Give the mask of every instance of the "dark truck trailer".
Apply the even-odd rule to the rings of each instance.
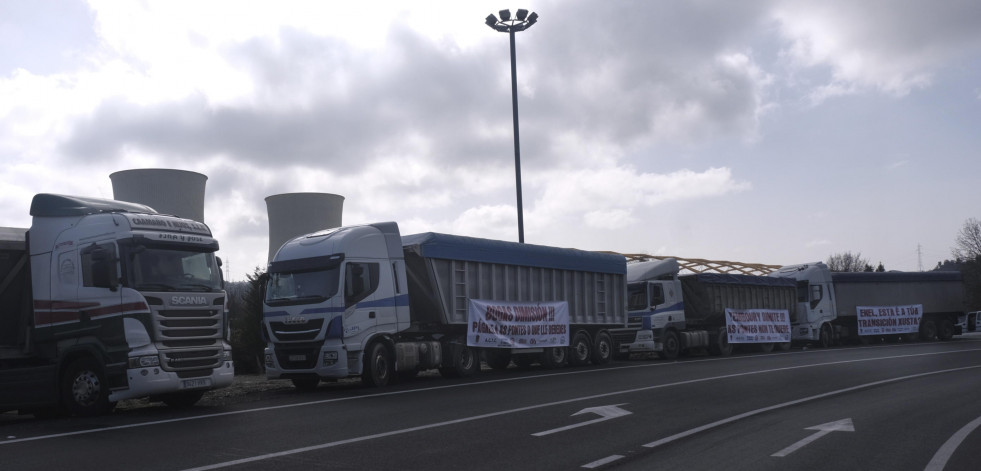
[[[796,283],[787,279],[748,275],[703,273],[699,274],[679,276],[685,304],[685,316],[689,326],[707,328],[717,328],[725,325],[725,309],[767,309],[788,310],[791,325],[797,322],[797,304]]]
[[[540,348],[484,349],[485,358],[492,367],[505,367],[512,356],[520,365],[538,359],[547,366],[559,366],[565,362],[581,364],[591,361],[604,362],[612,356],[613,345],[608,329],[626,327],[626,308],[625,261],[622,256],[609,254],[436,233],[424,233],[402,237],[408,282],[410,317],[415,328],[421,331],[440,331],[453,335],[461,335],[468,325],[468,299],[531,303],[564,301],[569,305],[569,350]]]
[[[923,312],[918,335],[924,339],[938,338],[944,340],[963,333],[966,327],[966,307],[965,290],[962,273],[955,271],[933,271],[924,272],[832,272],[831,277],[834,289],[832,294],[838,317],[835,322],[839,329],[839,335],[845,338],[854,338],[858,337],[857,310],[858,306],[890,306],[923,305]]]

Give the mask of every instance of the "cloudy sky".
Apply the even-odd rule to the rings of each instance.
[[[981,12],[978,0],[802,0],[794,2],[701,0],[683,2],[613,1],[381,1],[338,2],[1,0],[0,17],[0,226],[28,227],[30,198],[43,192],[112,198],[111,172],[136,168],[173,168],[200,172],[208,176],[205,218],[219,240],[233,281],[266,263],[268,236],[265,196],[295,192],[320,192],[344,195],[344,224],[397,220],[404,233],[435,231],[517,241],[517,233],[508,36],[484,26],[484,17],[503,8],[527,8],[541,15],[537,24],[516,36],[525,242],[588,249],[777,264],[820,260],[847,250],[896,270],[928,269],[949,256],[957,232],[968,218],[981,216]]]

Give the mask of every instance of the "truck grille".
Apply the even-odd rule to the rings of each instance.
[[[163,340],[179,340],[200,339],[204,338],[213,339],[221,339],[221,309],[196,309],[194,310],[164,310],[158,311],[155,317],[156,327]]]
[[[274,321],[268,322],[277,340],[284,341],[309,341],[315,339],[319,334],[325,319],[314,319],[302,324],[287,324],[282,322]]]
[[[166,365],[166,369],[171,371],[190,370],[206,368],[215,368],[221,365],[222,361],[222,349],[210,349],[208,350],[178,351],[167,351],[163,352],[164,365]]]
[[[153,316],[157,338],[165,348],[180,348],[180,350],[161,350],[161,367],[167,371],[187,372],[197,370],[213,369],[222,365],[222,307],[212,309],[170,309],[156,311]]]

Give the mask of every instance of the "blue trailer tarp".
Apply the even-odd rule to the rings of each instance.
[[[525,266],[616,274],[626,274],[626,261],[622,255],[618,255],[574,249],[560,248],[429,232],[402,236],[403,248],[415,250],[423,257]]]

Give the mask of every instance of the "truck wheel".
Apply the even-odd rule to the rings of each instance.
[[[564,347],[546,347],[541,355],[542,359],[541,363],[545,368],[552,369],[564,367],[568,362],[568,350]]]
[[[569,361],[572,366],[582,366],[588,364],[590,361],[592,348],[588,335],[584,332],[580,331],[575,334],[568,349],[569,353]]]
[[[490,368],[497,370],[506,370],[509,366],[511,362],[511,352],[506,349],[489,348],[484,350],[485,355],[485,360]]]
[[[709,345],[709,350],[710,354],[718,356],[728,356],[732,354],[733,346],[728,341],[728,334],[725,328],[723,328],[718,330],[715,342]]]
[[[930,341],[934,340],[937,336],[937,327],[935,322],[931,319],[923,319],[919,328],[919,335],[920,339],[926,341]]]
[[[774,343],[760,343],[762,344],[758,344],[758,350],[763,353],[769,353],[773,351],[775,346]]]
[[[169,407],[180,408],[190,407],[197,403],[203,396],[205,392],[204,390],[197,390],[193,391],[187,391],[163,394],[158,398]]]
[[[938,339],[944,341],[952,339],[954,335],[955,329],[953,324],[950,319],[945,318],[940,321],[938,325],[937,331],[937,335]]]
[[[611,336],[606,332],[599,332],[596,336],[593,342],[593,346],[591,356],[592,363],[596,365],[603,365],[608,364],[613,360],[614,352],[614,346]]]
[[[828,348],[832,345],[833,341],[832,332],[831,328],[829,324],[823,324],[820,331],[819,340],[819,344],[821,348]]]
[[[108,400],[109,390],[106,384],[101,364],[93,358],[85,357],[74,361],[65,369],[61,382],[61,392],[63,405],[70,414],[78,416],[89,417],[105,414],[116,405]]]
[[[677,358],[680,352],[680,342],[676,332],[672,330],[669,330],[664,333],[663,349],[657,353],[660,358],[665,359],[672,360]]]
[[[298,390],[302,392],[307,392],[316,390],[320,382],[320,378],[295,378],[291,380],[294,387]]]
[[[465,345],[451,345],[450,349],[451,353],[451,365],[439,368],[439,371],[443,377],[452,378],[464,378],[473,376],[480,369],[480,360],[475,348]]]
[[[365,358],[364,369],[362,375],[362,380],[365,385],[372,387],[383,387],[389,384],[394,372],[394,366],[391,354],[386,346],[380,342],[375,342],[369,348]]]
[[[792,344],[791,342],[781,342],[783,343],[778,343],[775,345],[779,351],[785,351],[783,352],[789,351],[791,350]]]

